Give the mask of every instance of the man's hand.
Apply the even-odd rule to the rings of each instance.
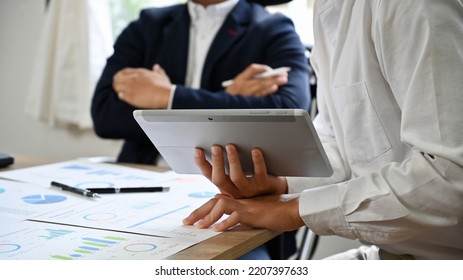
[[[154,65],[152,71],[144,68],[126,68],[116,73],[113,80],[113,87],[119,98],[124,101],[137,108],[156,109],[166,109],[169,101],[172,86],[170,79],[161,67],[158,64]]]
[[[259,97],[266,96],[274,93],[278,90],[280,86],[286,84],[288,81],[288,73],[282,73],[276,76],[264,78],[255,78],[255,75],[271,70],[269,66],[258,64],[251,64],[242,72],[235,77],[230,85],[226,87],[225,91],[232,95],[252,96]]]
[[[242,170],[238,152],[234,145],[227,145],[226,150],[229,166],[229,176],[225,172],[225,165],[222,148],[219,146],[213,146],[211,149],[211,162],[208,162],[202,149],[196,149],[195,154],[195,162],[205,176],[220,189],[221,192],[235,198],[241,198],[252,197],[264,194],[282,194],[287,193],[287,185],[286,178],[268,175],[264,158],[262,152],[258,149],[253,149],[252,156],[254,167],[254,175],[250,176],[245,176]]]
[[[282,200],[278,195],[265,196],[249,199],[234,199],[224,195],[218,195],[199,208],[194,211],[186,218],[182,221],[186,225],[195,225],[200,228],[207,228],[213,225],[213,229],[217,231],[224,231],[240,223],[255,228],[264,228],[282,231],[288,231],[295,230],[304,225],[303,221],[299,215],[298,199],[296,198],[286,201]],[[229,216],[217,224],[215,223],[221,219],[224,214]]]

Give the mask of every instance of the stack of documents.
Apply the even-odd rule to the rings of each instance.
[[[161,173],[116,165],[75,160],[4,172],[0,172],[0,222],[2,226],[0,233],[0,259],[57,259],[61,260],[80,259],[163,259],[197,243],[218,234],[211,229],[202,230],[195,227],[182,225],[182,219],[217,193],[217,188],[201,175],[180,175],[173,172]],[[100,198],[90,198],[69,192],[50,186],[50,181],[58,181],[77,188],[109,188],[151,186],[168,186],[170,191],[164,192],[107,194],[102,194]]]

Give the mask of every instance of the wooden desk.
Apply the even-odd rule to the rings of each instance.
[[[242,226],[238,226],[233,229],[203,241],[197,244],[173,255],[168,258],[174,260],[196,260],[219,259],[235,259],[268,241],[274,237],[278,236],[280,232],[263,229],[252,229]],[[0,170],[3,171],[16,169],[56,162],[35,157],[21,156],[15,155],[15,163],[8,167]],[[154,166],[133,164],[123,164],[127,166],[160,172],[168,170]]]

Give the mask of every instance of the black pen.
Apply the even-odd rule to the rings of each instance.
[[[88,190],[95,193],[129,193],[150,192],[164,192],[169,191],[170,187],[154,186],[152,187],[136,187],[116,188],[87,188],[87,191]]]
[[[51,182],[51,186],[60,187],[62,190],[71,192],[82,195],[88,197],[100,197],[99,195],[87,189],[83,189],[77,188],[67,185],[57,182],[53,181]]]

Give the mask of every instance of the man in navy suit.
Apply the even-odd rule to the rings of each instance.
[[[309,74],[303,47],[290,19],[278,14],[272,16],[260,5],[241,0],[232,9],[215,35],[205,59],[199,87],[195,88],[186,85],[189,52],[190,16],[188,6],[184,4],[163,8],[155,8],[142,11],[139,19],[133,22],[124,30],[115,43],[114,53],[109,59],[96,88],[91,110],[95,131],[101,138],[124,139],[125,142],[117,161],[151,164],[155,161],[158,153],[133,118],[132,111],[138,108],[168,108],[165,104],[155,107],[143,101],[136,105],[128,103],[129,90],[124,90],[121,101],[113,86],[113,79],[116,74],[126,70],[139,71],[129,78],[161,75],[156,73],[163,71],[170,81],[167,85],[169,94],[171,85],[175,85],[170,108],[174,109],[231,108],[301,108],[308,109],[310,100],[308,80]],[[265,70],[260,64],[275,68],[285,66],[291,67],[286,84],[279,86],[276,91],[266,95],[239,93],[232,94],[220,85],[222,81],[232,79],[241,73],[248,77],[256,72]],[[150,96],[162,96],[155,89]],[[203,1],[194,2],[227,2],[232,1]],[[252,88],[245,83],[244,89]],[[261,82],[254,79],[246,82]],[[271,77],[268,83],[275,82]],[[158,71],[152,71],[154,65]],[[142,92],[139,87],[135,92]],[[249,66],[254,63],[260,65]],[[162,83],[158,78],[158,84]]]
[[[187,3],[163,8],[154,8],[143,10],[139,18],[128,25],[118,38],[114,46],[114,53],[109,59],[96,88],[91,109],[96,134],[103,138],[124,139],[124,145],[118,157],[119,162],[154,164],[158,156],[158,152],[135,121],[132,114],[133,110],[143,108],[149,109],[264,108],[309,108],[311,99],[308,80],[309,76],[304,47],[295,31],[292,21],[281,14],[269,14],[262,5],[245,0],[192,0]],[[285,66],[291,68],[290,73],[263,79],[255,79],[253,76],[266,70]],[[222,82],[233,78],[234,83],[224,88]]]

